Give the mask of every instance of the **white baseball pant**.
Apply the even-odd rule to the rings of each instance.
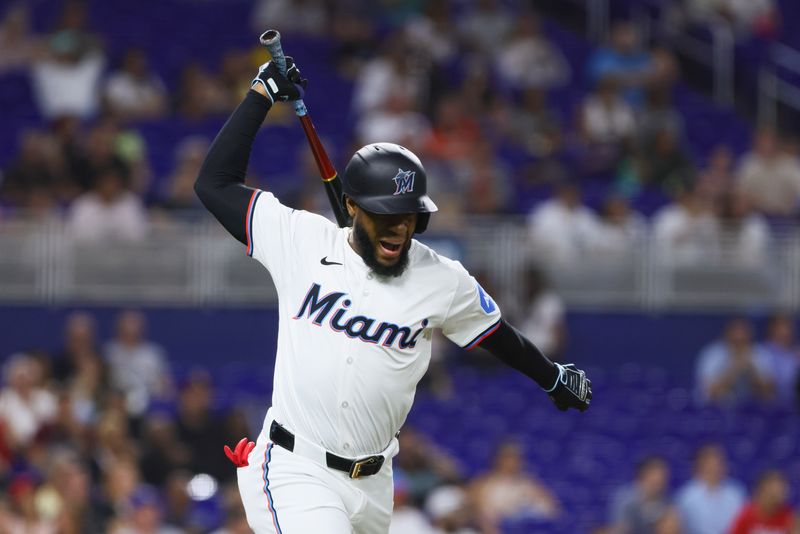
[[[347,473],[331,469],[321,463],[282,448],[269,440],[268,430],[272,420],[268,418],[248,459],[249,466],[237,469],[239,489],[250,528],[257,534],[384,534],[388,532],[393,505],[392,457],[397,451],[396,440],[382,468],[377,474],[352,480]]]

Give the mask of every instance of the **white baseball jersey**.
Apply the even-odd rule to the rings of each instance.
[[[340,228],[322,216],[285,207],[269,192],[254,191],[247,218],[247,252],[269,270],[279,295],[279,329],[273,391],[273,415],[285,428],[345,458],[375,454],[385,449],[404,422],[412,404],[417,384],[426,371],[430,359],[432,330],[438,328],[454,343],[470,349],[500,326],[500,309],[459,262],[444,258],[414,239],[410,246],[408,267],[399,278],[376,277],[347,241],[352,229]]]

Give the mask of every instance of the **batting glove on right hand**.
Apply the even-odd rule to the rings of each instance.
[[[302,99],[308,82],[307,79],[302,78],[300,72],[291,56],[286,56],[286,75],[281,73],[274,61],[267,62],[260,67],[257,75],[252,82],[251,87],[258,83],[262,85],[273,104],[277,101],[291,101]]]
[[[245,467],[249,465],[248,457],[254,448],[256,443],[249,441],[247,437],[243,437],[238,443],[233,451],[232,451],[228,445],[224,445],[224,451],[229,460],[238,468]]]
[[[546,391],[559,410],[565,411],[572,407],[582,412],[588,409],[592,396],[591,381],[586,378],[585,372],[576,368],[574,364],[569,364],[563,365],[555,363],[559,371],[558,377],[552,388]]]

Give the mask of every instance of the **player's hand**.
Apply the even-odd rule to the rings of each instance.
[[[249,441],[247,437],[241,439],[232,451],[228,445],[224,445],[224,451],[229,460],[238,468],[249,466],[248,457],[249,455],[255,447],[255,442]]]
[[[586,378],[585,372],[576,368],[574,364],[569,364],[563,365],[555,363],[559,370],[559,375],[556,382],[552,388],[547,391],[550,397],[554,403],[560,410],[565,411],[572,407],[582,412],[588,409],[592,396],[591,381]]]
[[[273,104],[277,101],[291,101],[302,99],[307,85],[307,80],[301,77],[300,72],[291,56],[286,56],[286,74],[281,74],[277,66],[273,61],[267,62],[260,67],[257,75],[253,80],[251,85],[260,84],[266,92],[267,96],[272,100]]]

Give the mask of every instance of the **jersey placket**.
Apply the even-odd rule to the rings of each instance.
[[[351,433],[351,429],[358,427],[358,422],[353,420],[360,415],[354,412],[353,402],[358,365],[360,349],[359,342],[346,336],[342,336],[342,350],[340,354],[341,365],[338,379],[337,418],[337,426],[340,430],[339,442],[345,455],[354,457],[357,445],[355,441],[356,437]],[[351,302],[349,309],[348,317],[354,317],[362,314],[362,310],[367,309],[366,303],[370,296],[372,283],[374,276],[366,270],[365,264],[347,265],[347,284],[351,289],[349,295]],[[345,243],[346,248],[351,245]]]
[[[344,387],[341,391],[345,396],[349,393],[355,393],[356,382],[355,378],[358,374],[359,370],[358,366],[361,353],[358,346],[360,343],[355,340],[349,340],[350,350],[345,359],[345,378]],[[365,315],[363,311],[371,308],[367,305],[371,297],[374,276],[371,272],[360,276],[360,285],[358,292],[354,294],[354,307],[352,317],[359,315]],[[339,408],[346,423],[343,428],[348,429],[357,428],[359,423],[356,419],[360,416],[363,417],[367,414],[359,414],[354,411],[355,407],[351,405],[352,399],[343,398]],[[345,444],[349,442],[353,446],[353,436],[349,436]]]

